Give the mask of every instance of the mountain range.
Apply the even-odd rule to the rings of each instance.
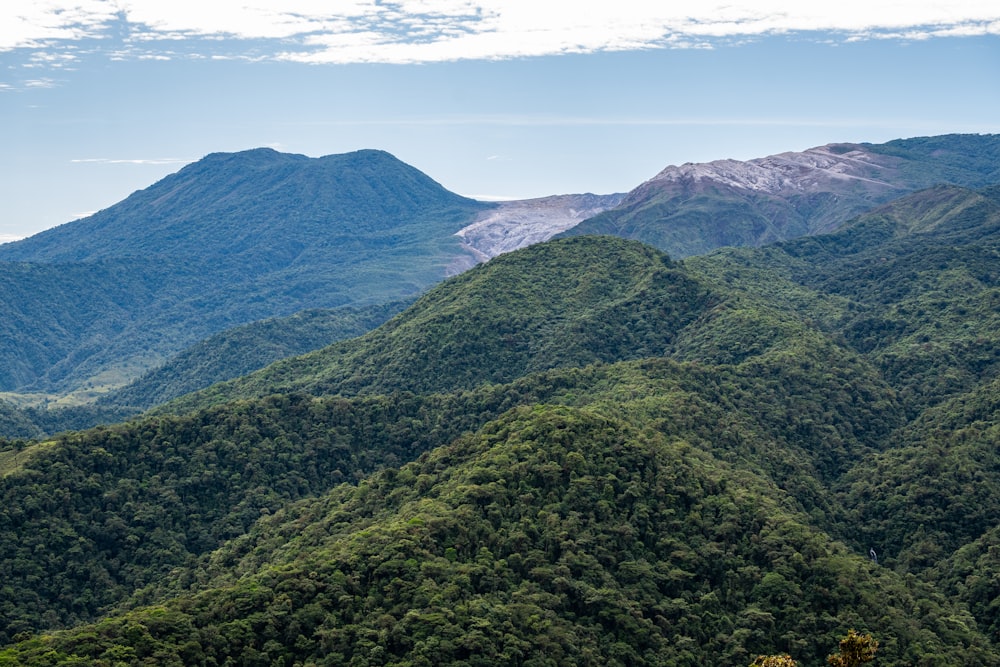
[[[451,193],[420,172],[379,150],[312,158],[264,149],[208,156],[97,214],[0,247],[0,296],[8,313],[0,333],[0,399],[37,409],[87,405],[96,402],[133,410],[248,371],[246,363],[226,361],[226,346],[218,346],[217,372],[196,373],[172,389],[151,387],[172,371],[141,380],[149,390],[116,391],[169,362],[187,348],[233,327],[308,310],[370,306],[414,298],[442,279],[503,253],[562,234],[608,233],[644,241],[678,258],[729,245],[750,246],[832,230],[856,214],[907,192],[941,182],[970,187],[986,185],[996,178],[1000,138],[989,135],[951,135],[872,144],[837,144],[745,162],[729,161],[670,167],[626,195],[564,195],[514,202],[476,202]],[[85,423],[50,409],[27,419],[46,431]],[[306,338],[287,349],[291,354],[340,338],[336,327],[319,338]],[[9,434],[34,432],[30,424]]]
[[[900,153],[897,173],[930,186],[885,199],[867,191],[852,202],[866,211],[820,231],[759,247],[730,247],[682,258],[636,239],[583,234],[541,242],[501,254],[433,286],[407,306],[341,312],[337,327],[381,324],[368,332],[179,397],[131,421],[41,439],[0,440],[0,664],[749,665],[757,654],[789,654],[805,665],[821,664],[851,628],[878,638],[878,665],[1000,665],[1000,591],[997,587],[1000,478],[1000,179],[989,182],[992,138],[949,137],[907,141],[880,151]],[[183,369],[215,363],[211,348],[260,346],[286,329],[281,319],[192,352]],[[969,186],[934,181],[934,169],[982,179]],[[317,311],[288,330],[325,330],[326,311]],[[187,370],[144,388],[186,384]],[[472,203],[468,225],[488,209]],[[911,156],[931,152],[930,167]]]

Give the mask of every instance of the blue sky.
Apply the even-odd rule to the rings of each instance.
[[[641,2],[418,0],[216,0],[196,3],[191,0],[6,0],[0,8],[0,241],[22,237],[104,208],[208,153],[264,146],[314,156],[372,147],[387,150],[456,192],[470,196],[523,198],[565,193],[627,191],[668,165],[726,158],[746,159],[840,141],[869,142],[952,132],[1000,133],[1000,3],[975,1],[839,2]]]

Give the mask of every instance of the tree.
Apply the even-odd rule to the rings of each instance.
[[[878,641],[868,634],[858,634],[855,630],[851,629],[846,637],[839,642],[839,655],[828,655],[827,662],[832,667],[856,667],[873,660],[878,647]]]
[[[751,663],[750,667],[796,667],[797,663],[792,659],[790,655],[760,655]]]

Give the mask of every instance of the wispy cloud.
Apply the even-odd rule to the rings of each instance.
[[[36,89],[41,88],[51,88],[57,86],[56,82],[51,79],[45,78],[40,79],[34,79],[23,82],[23,86],[26,88],[32,88]]]
[[[1000,35],[1000,4],[993,0],[914,0],[811,2],[796,0],[693,0],[660,3],[638,0],[600,2],[517,0],[288,0],[213,0],[210,4],[193,0],[7,0],[0,8],[0,50],[41,49],[58,65],[74,57],[58,51],[85,40],[103,40],[116,57],[173,57],[169,45],[195,44],[199,55],[321,63],[406,63],[509,58],[601,51],[704,47],[766,35],[794,33],[836,34],[844,41],[867,39],[915,40],[942,37]],[[190,47],[180,51],[192,56]]]
[[[76,159],[72,159],[70,163],[85,164],[121,164],[144,165],[162,165],[185,164],[195,161],[191,159],[171,158],[134,158],[130,159],[114,158],[80,158]]]

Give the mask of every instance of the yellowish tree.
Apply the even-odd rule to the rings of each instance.
[[[750,667],[796,667],[797,663],[792,659],[790,655],[760,655],[751,663]]]
[[[827,661],[831,667],[857,667],[874,659],[878,646],[878,641],[868,634],[858,634],[855,630],[851,629],[846,637],[839,642],[839,654],[828,656]]]

